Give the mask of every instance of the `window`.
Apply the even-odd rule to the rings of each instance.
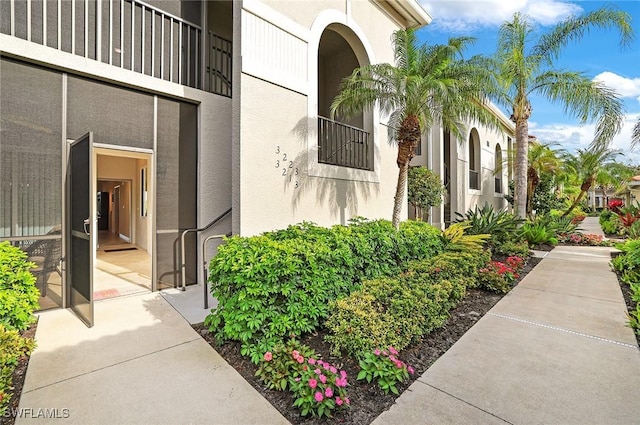
[[[477,131],[474,127],[471,131],[468,142],[469,156],[468,160],[469,168],[469,189],[476,190],[480,190],[480,143],[479,136]]]
[[[495,193],[501,194],[503,193],[502,182],[502,152],[501,147],[497,143],[495,153],[494,180],[494,184],[495,188],[494,189]]]

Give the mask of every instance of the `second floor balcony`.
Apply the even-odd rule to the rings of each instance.
[[[1,0],[0,5],[0,32],[55,49],[160,79],[230,97],[232,79],[232,42],[211,32],[203,30],[202,26],[184,19],[139,0]]]

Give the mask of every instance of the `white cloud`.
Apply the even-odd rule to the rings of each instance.
[[[614,73],[613,72],[605,71],[594,77],[594,81],[600,81],[608,87],[615,90],[621,97],[636,98],[640,103],[640,78],[627,78]]]
[[[427,0],[419,0],[433,18],[432,25],[452,31],[459,31],[472,29],[478,27],[492,27],[501,25],[504,21],[509,20],[515,12],[519,11],[529,16],[533,22],[543,25],[552,25],[573,14],[580,14],[584,10],[576,4],[562,0]]]
[[[551,124],[541,125],[534,123],[530,127],[532,132],[541,142],[550,143],[556,143],[565,150],[572,153],[581,148],[587,148],[593,139],[595,125],[591,124],[587,125],[565,124]],[[640,116],[640,112],[626,115],[624,126],[621,131],[614,139],[611,144],[611,148],[621,150],[624,155],[619,157],[617,161],[636,165],[640,165],[640,147],[631,150],[630,144],[632,128]]]

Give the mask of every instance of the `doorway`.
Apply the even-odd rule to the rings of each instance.
[[[149,206],[153,201],[148,176],[152,167],[152,153],[105,148],[95,148],[96,178],[97,249],[94,277],[93,300],[98,300],[150,291],[152,290],[152,236],[153,228],[152,217],[148,214]]]

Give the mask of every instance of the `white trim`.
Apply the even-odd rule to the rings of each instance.
[[[149,154],[153,154],[155,152],[151,149],[141,148],[126,146],[108,144],[100,143],[94,143],[93,145],[96,150],[101,154],[113,156],[119,156],[131,158],[146,159]],[[136,153],[140,155],[132,155]],[[120,153],[114,151],[119,151]]]
[[[373,49],[364,32],[358,25],[353,18],[342,12],[335,10],[325,10],[316,17],[311,27],[311,35],[308,45],[308,70],[307,105],[308,127],[307,136],[308,168],[307,172],[309,176],[333,178],[353,181],[380,182],[380,170],[381,166],[380,153],[380,142],[383,132],[380,123],[379,111],[377,107],[372,111],[373,117],[373,131],[372,138],[374,150],[373,158],[374,164],[374,171],[360,170],[332,165],[318,163],[317,136],[317,119],[318,97],[317,83],[318,79],[318,52],[321,35],[330,24],[340,24],[350,29],[358,39],[364,49],[366,57],[363,57],[361,52],[354,49],[354,53],[360,63],[365,62],[371,64],[376,63]]]
[[[67,71],[76,75],[83,75],[93,79],[107,81],[148,92],[157,93],[198,103],[206,96],[219,96],[214,94],[129,70],[121,68],[73,54],[4,34],[0,34],[0,54],[39,64],[46,67]]]

